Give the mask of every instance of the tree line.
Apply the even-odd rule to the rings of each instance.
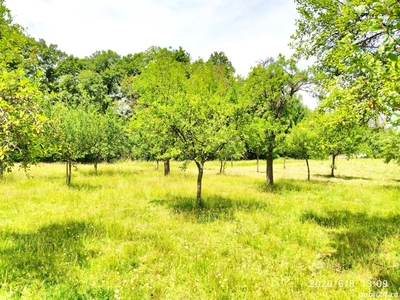
[[[204,167],[207,161],[220,160],[222,173],[225,161],[244,158],[257,158],[257,172],[260,158],[266,159],[266,186],[273,185],[273,160],[280,156],[299,158],[306,161],[308,179],[310,179],[309,159],[332,157],[331,173],[334,177],[335,159],[340,154],[352,155],[364,152],[373,157],[384,157],[386,161],[395,160],[400,163],[399,137],[395,116],[400,108],[396,78],[398,66],[397,42],[387,38],[398,35],[396,18],[390,21],[383,17],[398,13],[396,1],[371,1],[367,6],[354,1],[326,3],[318,0],[296,1],[300,15],[292,45],[296,50],[296,55],[290,58],[280,56],[259,61],[245,77],[235,76],[235,69],[224,52],[213,52],[207,61],[201,59],[193,60],[185,49],[162,48],[153,46],[142,52],[122,56],[111,50],[97,51],[88,57],[78,58],[63,52],[55,45],[31,38],[20,25],[14,23],[4,1],[0,0],[0,177],[17,162],[24,168],[37,161],[64,161],[66,168],[66,184],[71,184],[72,165],[76,162],[92,163],[96,173],[98,163],[124,158],[163,161],[165,176],[170,172],[169,163],[171,159],[182,161],[184,168],[190,160],[197,165],[197,202],[200,207],[203,203],[201,195]],[[313,112],[303,104],[299,92],[310,88],[319,99],[319,107]],[[315,56],[317,63],[307,70],[300,70],[297,65],[297,58]],[[339,19],[343,26],[335,24],[338,10],[349,15]],[[353,28],[356,23],[357,28],[352,35],[337,30],[345,28]],[[321,28],[312,24],[325,24]],[[376,13],[377,5],[382,15]]]

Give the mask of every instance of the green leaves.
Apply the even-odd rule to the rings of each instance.
[[[345,106],[350,105],[347,110],[351,113],[351,107],[355,101],[363,106],[358,108],[366,112],[360,114],[361,121],[365,121],[374,114],[382,113],[389,114],[398,109],[398,105],[393,105],[394,99],[400,95],[393,96],[395,82],[399,82],[398,67],[400,39],[399,33],[400,19],[400,2],[392,0],[373,0],[365,1],[357,0],[347,1],[297,0],[297,5],[300,16],[297,22],[298,27],[293,44],[296,48],[297,56],[315,56],[317,62],[315,68],[319,79],[316,88],[322,99],[326,96],[334,103],[331,107]],[[369,105],[379,99],[379,105]],[[335,94],[336,100],[331,95]]]
[[[2,168],[9,169],[7,167],[12,165],[16,159],[22,162],[22,167],[26,168],[31,163],[35,161],[35,158],[40,150],[38,136],[42,131],[46,118],[42,116],[40,106],[43,96],[39,89],[37,82],[34,78],[30,78],[26,77],[22,68],[14,70],[8,70],[0,64],[0,161]],[[0,49],[2,44],[2,40],[0,40]]]
[[[390,129],[391,130],[387,130],[380,140],[381,144],[380,146],[381,150],[381,154],[384,159],[386,163],[388,163],[393,160],[394,161],[399,164],[400,164],[400,134],[398,130],[394,130]]]

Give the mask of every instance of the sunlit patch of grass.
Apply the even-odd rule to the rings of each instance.
[[[0,181],[0,298],[31,299],[282,299],[351,299],[370,290],[399,293],[400,237],[398,208],[400,196],[398,166],[368,159],[338,160],[337,178],[329,178],[329,161],[310,161],[312,180],[307,182],[305,162],[287,159],[283,169],[283,158],[275,162],[275,186],[268,190],[265,185],[265,167],[260,168],[263,172],[257,173],[254,161],[228,163],[224,175],[219,175],[219,162],[207,162],[203,185],[204,207],[198,209],[195,198],[197,169],[192,163],[185,172],[179,169],[180,162],[173,162],[171,175],[164,178],[161,163],[158,171],[154,162],[121,162],[114,164],[100,164],[97,176],[90,165],[78,165],[73,174],[71,188],[65,185],[63,164],[42,164],[31,168],[29,179],[23,172],[13,172]],[[326,288],[311,286],[324,280],[348,285]],[[387,282],[385,287],[367,286],[371,282]]]

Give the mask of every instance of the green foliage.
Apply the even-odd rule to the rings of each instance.
[[[347,121],[345,117],[336,112],[326,112],[320,116],[318,121],[321,128],[321,132],[323,143],[323,147],[327,153],[331,155],[346,154],[350,156],[357,153],[359,145],[361,141],[363,133],[362,127],[355,124]]]
[[[111,105],[112,100],[107,91],[107,86],[103,82],[102,76],[95,72],[88,70],[82,70],[77,77],[78,83],[77,87],[79,92],[80,102],[86,105],[93,105],[97,107],[100,112],[105,113]]]
[[[233,79],[226,78],[223,69],[210,63],[197,62],[192,65],[189,79],[184,80],[184,85],[185,89],[183,94],[174,99],[174,102],[170,105],[172,121],[170,126],[173,132],[178,139],[176,144],[185,159],[192,160],[203,163],[215,157],[230,143],[234,143],[237,133],[236,129],[238,112],[237,110]]]
[[[100,161],[110,161],[121,157],[128,152],[127,148],[129,147],[128,138],[124,128],[123,120],[118,116],[116,112],[111,110],[104,114],[101,113],[92,105],[67,106],[62,103],[57,103],[49,109],[48,114],[53,123],[50,132],[48,132],[48,148],[53,149],[49,154],[60,158],[65,162],[70,163],[80,161],[97,165]]]
[[[224,67],[200,61],[189,64],[178,61],[169,51],[162,50],[156,55],[156,60],[152,62],[132,81],[132,88],[139,96],[132,121],[137,136],[141,141],[148,140],[149,150],[158,159],[166,159],[177,157],[182,160],[194,160],[199,166],[199,173],[203,170],[204,163],[211,159],[226,155],[225,149],[236,149],[237,123],[238,115],[234,78],[226,76]]]
[[[91,162],[96,164],[102,161],[111,161],[121,157],[128,152],[129,143],[127,133],[125,129],[125,125],[122,118],[120,118],[115,111],[109,110],[106,114],[102,114],[90,107],[86,109],[89,126],[86,130],[86,142],[88,149],[83,160],[86,162]]]
[[[89,114],[84,106],[67,106],[61,103],[56,103],[50,112],[50,117],[53,121],[54,134],[52,138],[52,141],[56,147],[57,152],[64,161],[75,161],[78,159],[83,158],[88,153],[90,148],[86,142],[87,134],[92,131],[91,124],[91,115]]]
[[[400,134],[398,130],[392,129],[387,129],[381,139],[381,144],[382,156],[384,159],[386,163],[388,163],[393,160],[394,161],[399,164],[400,164]]]
[[[247,106],[249,123],[245,130],[248,135],[247,144],[256,151],[262,151],[266,154],[267,160],[267,185],[273,185],[273,163],[274,153],[278,147],[278,137],[283,134],[287,133],[288,129],[302,118],[305,110],[302,107],[300,98],[296,97],[296,93],[306,84],[308,79],[306,71],[301,71],[297,68],[295,60],[291,59],[287,59],[281,55],[276,59],[270,58],[254,67],[246,80],[244,87],[244,97],[247,102]],[[255,142],[254,139],[261,139]]]
[[[84,60],[78,58],[73,56],[74,55],[68,55],[57,63],[56,70],[57,77],[60,78],[65,75],[69,75],[76,76],[83,70],[86,68]]]
[[[58,85],[57,80],[59,77],[59,73],[57,69],[59,62],[64,60],[68,57],[65,53],[58,49],[57,45],[52,44],[48,45],[46,43],[43,39],[39,39],[36,43],[37,53],[36,53],[38,64],[38,68],[41,72],[42,75],[40,79],[41,89],[44,93],[49,92],[56,92],[58,89]]]
[[[297,6],[300,16],[297,22],[297,29],[293,44],[299,55],[307,57],[317,57],[315,78],[318,90],[330,107],[346,106],[349,114],[365,122],[374,117],[378,112],[382,112],[390,116],[400,108],[399,100],[398,75],[399,64],[398,55],[399,35],[398,28],[400,5],[397,1],[390,0],[380,1],[376,0],[366,1],[357,0],[347,1],[297,0]]]
[[[285,147],[287,152],[290,157],[301,159],[316,159],[325,158],[326,153],[322,149],[324,148],[322,144],[322,138],[323,132],[322,124],[318,123],[318,116],[312,115],[307,118],[303,120],[291,129],[288,135],[285,140]]]
[[[34,161],[37,153],[40,149],[38,142],[37,144],[38,136],[42,130],[45,119],[41,113],[40,105],[42,101],[43,96],[39,88],[38,79],[40,74],[35,72],[36,60],[31,52],[32,40],[26,36],[19,25],[13,24],[8,9],[4,6],[3,1],[0,1],[0,51],[1,55],[0,64],[0,178],[5,170],[12,166],[16,158],[22,162],[22,167],[25,168]]]
[[[227,76],[231,76],[235,73],[235,69],[230,61],[224,52],[213,52],[210,56],[208,60],[208,61],[217,66],[220,66],[225,69],[226,74]]]

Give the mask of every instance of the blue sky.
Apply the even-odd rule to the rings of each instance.
[[[295,31],[295,21],[297,14],[293,0],[96,0],[6,0],[5,4],[11,11],[15,22],[27,28],[29,34],[35,38],[43,38],[48,43],[57,44],[62,51],[80,57],[88,56],[98,50],[113,50],[122,55],[143,51],[152,46],[157,46],[178,48],[180,46],[191,54],[192,59],[200,57],[206,59],[215,51],[223,51],[232,62],[238,73],[245,76],[258,61],[267,57],[274,57],[281,53],[289,57],[293,52],[288,45],[291,36]]]

